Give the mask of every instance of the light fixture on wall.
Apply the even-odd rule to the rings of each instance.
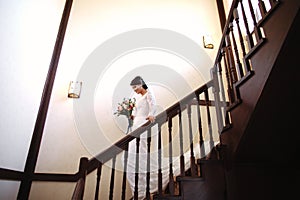
[[[213,49],[214,47],[211,35],[204,35],[203,38],[203,42],[204,48]]]
[[[80,96],[82,84],[82,82],[76,81],[70,81],[69,86],[68,93],[68,97],[71,98],[79,98]]]

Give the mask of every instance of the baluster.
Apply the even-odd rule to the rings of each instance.
[[[233,15],[236,23],[237,25],[240,42],[240,44],[242,51],[242,55],[245,56],[246,54],[246,52],[243,38],[241,28],[240,29],[239,17],[238,10],[235,8],[233,11]]]
[[[238,82],[237,81],[237,77],[236,70],[234,64],[234,60],[231,45],[230,39],[229,35],[226,35],[225,39],[226,41],[225,54],[225,60],[227,65],[226,65],[228,73],[229,80],[229,84],[228,87],[231,103],[234,103],[236,100],[235,90],[234,83]]]
[[[262,37],[262,35],[258,27],[257,26],[257,22],[255,16],[254,10],[252,5],[251,0],[248,0],[248,3],[252,19],[254,27],[254,31],[256,38],[257,41],[261,39]]]
[[[211,117],[209,105],[209,97],[208,90],[206,90],[204,91],[205,97],[205,101],[207,114],[207,118],[208,128],[209,134],[210,140],[209,138],[210,146],[211,148],[209,149],[213,149],[214,145],[214,144],[212,129]]]
[[[193,134],[192,129],[191,112],[191,106],[189,103],[187,106],[188,122],[189,132],[190,148],[190,164],[191,172],[191,176],[196,176],[196,170],[195,161],[193,145]]]
[[[138,187],[139,171],[139,152],[140,142],[140,138],[138,138],[140,137],[136,138],[136,152],[135,167],[135,182],[134,195],[134,199],[138,199]]]
[[[236,83],[238,79],[237,78],[236,67],[235,69],[234,59],[231,43],[229,34],[227,34],[225,38],[226,44],[226,57],[228,61],[227,62],[229,69],[229,76],[232,84]]]
[[[161,146],[162,142],[161,137],[161,123],[159,123],[158,126],[158,195],[161,196],[162,196],[162,151]]]
[[[233,104],[234,100],[232,92],[233,91],[232,88],[232,84],[230,78],[229,72],[228,61],[226,58],[226,47],[225,47],[221,49],[221,53],[224,60],[225,75],[226,77],[227,85],[227,89],[228,97],[231,104],[232,102]]]
[[[204,141],[203,138],[203,134],[202,123],[200,109],[200,98],[198,94],[196,95],[197,105],[197,115],[198,123],[199,139],[200,154],[200,158],[204,157],[205,155],[202,149]]]
[[[170,117],[168,117],[168,123],[169,139],[169,190],[171,195],[174,195],[175,191],[175,187],[173,171],[173,163],[172,154],[173,156],[172,150],[173,152],[172,147],[172,118]]]
[[[221,64],[219,61],[217,64],[218,75],[219,73],[218,77],[220,78],[220,87],[222,98],[222,105],[221,105],[223,108],[224,115],[225,125],[226,127],[229,123],[229,118],[227,110],[227,104],[225,95],[225,91],[223,82],[222,69]]]
[[[243,58],[245,58],[246,54],[246,52],[243,38],[242,33],[239,22],[239,17],[238,10],[235,8],[233,11],[233,15],[236,23],[237,25],[238,32],[240,43],[240,44],[242,51]],[[245,64],[245,68],[246,72],[252,71],[251,70],[250,65],[248,60],[246,59],[244,59]]]
[[[214,66],[212,72],[214,85],[213,90],[215,102],[215,106],[217,119],[218,127],[218,133],[221,134],[223,128],[223,124],[222,107],[220,97],[220,87],[218,77],[218,73],[219,63],[216,63],[218,64]]]
[[[146,199],[150,199],[150,157],[151,141],[151,129],[150,127],[147,131],[147,166],[146,183]]]
[[[203,136],[202,122],[201,118],[200,107],[200,99],[199,94],[196,95],[197,105],[196,104],[197,112],[197,116],[199,136],[199,142],[200,158],[203,158],[205,156],[203,143],[204,143]],[[203,167],[199,166],[199,173],[202,177],[202,168]]]
[[[240,2],[242,13],[244,23],[246,31],[247,39],[249,48],[251,49],[254,45],[253,39],[249,30],[249,27],[247,19],[245,12],[244,6],[242,0],[240,0]]]
[[[122,188],[122,194],[121,199],[124,200],[126,199],[126,181],[127,171],[128,155],[128,142],[125,146],[124,153],[124,162],[123,173]]]
[[[183,148],[183,132],[182,127],[183,129],[182,124],[182,115],[180,110],[176,111],[178,112],[179,120],[179,134],[180,150],[180,174],[183,176],[185,173],[185,162]]]
[[[116,156],[114,156],[112,160],[112,168],[111,173],[110,186],[110,190],[109,199],[112,200],[113,200],[114,184],[115,170]]]
[[[233,44],[235,54],[236,62],[236,69],[238,69],[240,77],[241,79],[244,75],[244,74],[241,62],[240,61],[239,54],[237,46],[236,41],[233,30],[233,24],[231,23],[230,22],[229,27],[231,34],[231,36]]]
[[[99,195],[100,183],[102,168],[102,163],[99,162],[99,165],[97,169],[97,173],[96,186],[95,196],[95,200],[98,200]]]
[[[265,17],[267,12],[264,1],[260,0],[258,0],[258,4],[262,18],[264,18]]]
[[[271,4],[271,9],[275,7],[278,2],[277,0],[269,0],[270,6]]]

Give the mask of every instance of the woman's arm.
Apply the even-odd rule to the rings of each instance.
[[[156,106],[156,100],[154,94],[149,90],[148,89],[147,100],[149,107],[149,113],[147,119],[152,122],[154,122],[155,118]]]

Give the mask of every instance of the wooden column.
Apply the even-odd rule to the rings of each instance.
[[[216,0],[217,5],[218,9],[219,17],[221,26],[221,30],[223,31],[226,23],[226,16],[224,7],[223,0]]]

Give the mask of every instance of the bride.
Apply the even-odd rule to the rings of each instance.
[[[144,81],[139,75],[132,80],[130,84],[135,93],[138,95],[136,105],[133,110],[132,115],[133,122],[132,131],[138,128],[149,120],[151,122],[155,122],[156,101],[155,97],[152,91],[148,87]],[[146,184],[147,162],[147,131],[140,135],[139,156],[139,166],[138,170],[139,174],[138,185],[138,199],[144,199],[146,194]],[[133,194],[134,196],[135,184],[135,169],[136,165],[135,161],[136,157],[136,140],[129,143],[128,152],[128,159],[127,168],[128,172],[127,175],[127,179],[130,185]],[[150,156],[150,185],[150,193],[156,192],[157,188],[157,156],[154,152]],[[151,136],[152,140],[152,146],[155,146],[156,141],[155,138],[155,134]]]
[[[132,88],[137,95],[136,105],[133,110],[132,115],[133,122],[132,131],[140,127],[148,121],[153,122],[155,121],[156,107],[156,100],[154,94],[144,81],[141,76],[136,76],[131,82],[130,84]],[[131,188],[133,196],[135,191],[135,172],[138,170],[139,175],[138,182],[138,199],[145,199],[146,195],[146,190],[147,184],[146,180],[147,170],[147,131],[146,131],[140,135],[139,155],[139,162],[138,168],[136,171],[136,140],[130,141],[128,148],[127,177],[128,182]],[[158,142],[157,135],[158,131],[156,126],[153,126],[151,132],[151,142],[150,165],[150,176],[149,189],[151,193],[157,192],[158,188],[158,155],[157,150]],[[162,187],[165,188],[169,181],[169,158],[163,156],[161,165],[162,177]],[[175,176],[180,174],[180,168],[179,157],[173,157],[173,171]],[[205,141],[203,147],[205,156],[210,150],[210,141]],[[199,145],[196,144],[194,148],[195,152],[195,157],[200,158],[200,152]],[[190,166],[189,159],[186,159],[184,165],[187,170]],[[190,155],[190,151],[188,150],[184,153],[184,157],[188,158]],[[219,142],[216,141],[214,145],[215,145]]]

